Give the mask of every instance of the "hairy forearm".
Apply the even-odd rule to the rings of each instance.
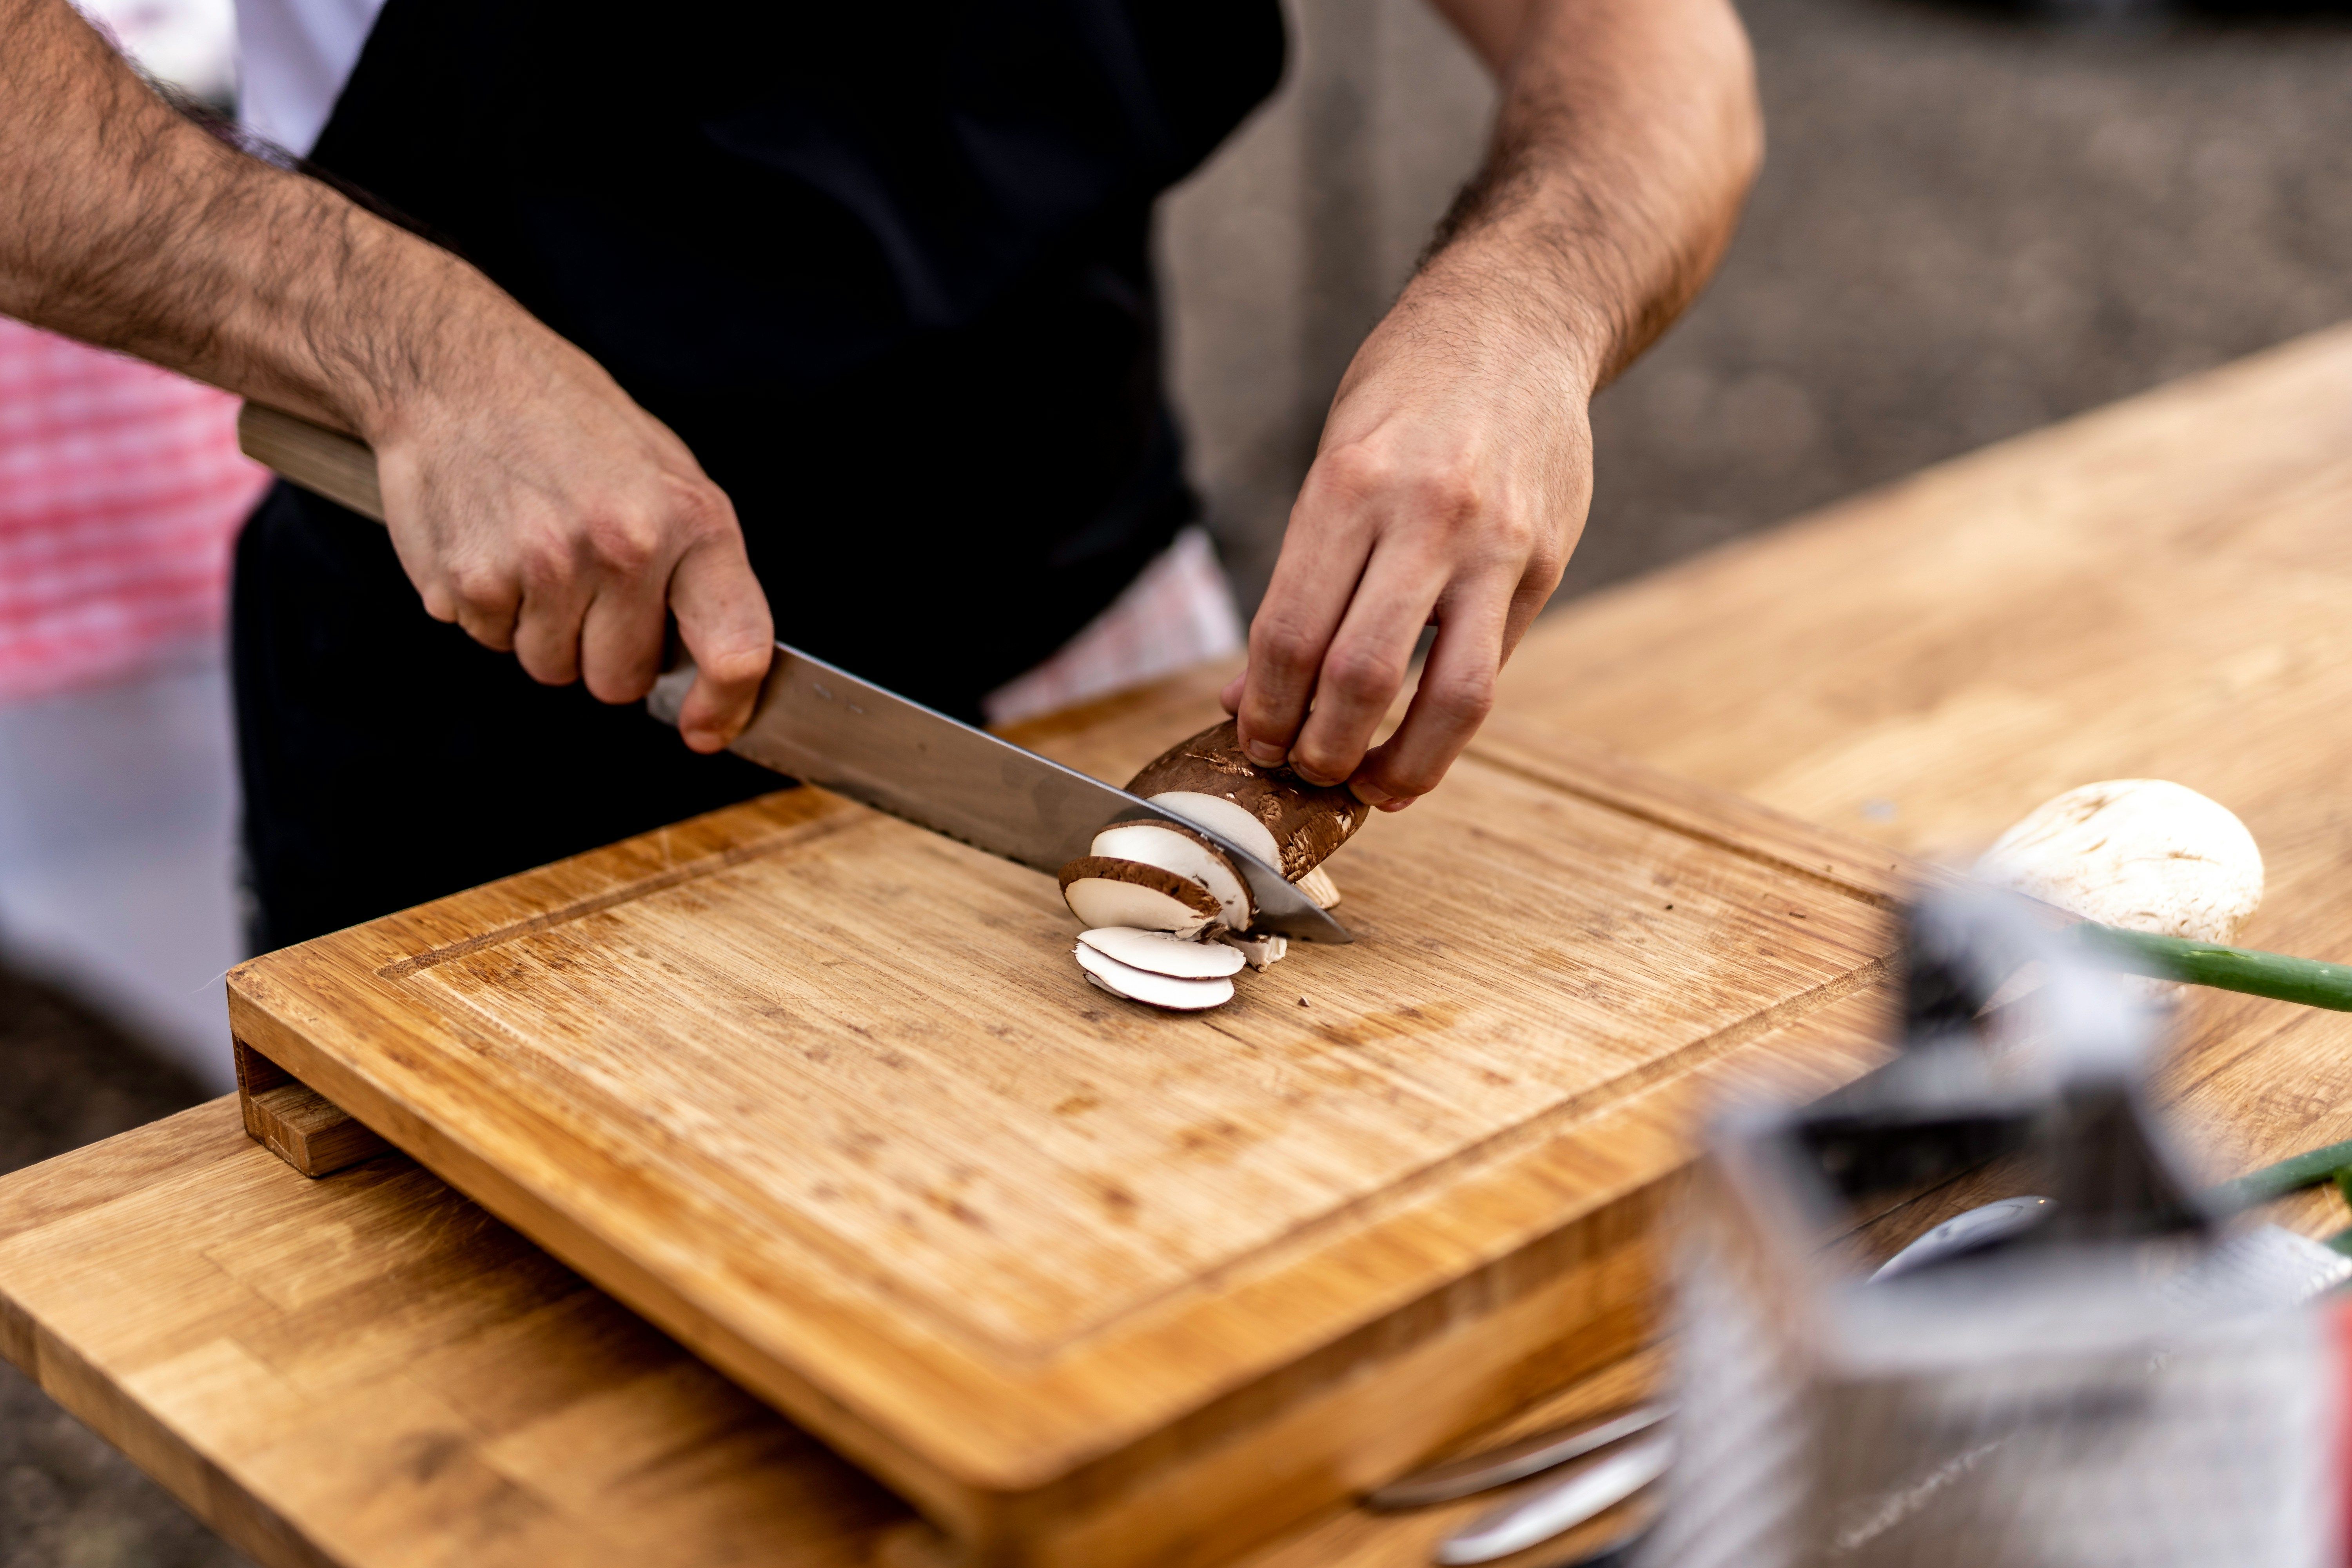
[[[0,0],[0,312],[173,367],[194,377],[364,435],[385,433],[402,399],[425,375],[420,346],[481,314],[520,310],[463,261],[355,205],[330,187],[241,153],[172,110],[63,0]]]
[[[1693,300],[1722,256],[1762,154],[1762,133],[1747,39],[1727,0],[1448,0],[1443,7],[1500,74],[1504,94],[1486,165],[1448,213],[1406,298],[1467,291],[1507,297],[1511,313],[1568,351],[1591,388],[1605,384],[1640,354]]]

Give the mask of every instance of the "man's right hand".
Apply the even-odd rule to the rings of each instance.
[[[485,646],[513,651],[529,675],[551,686],[582,680],[597,699],[617,704],[642,700],[660,672],[667,616],[673,615],[698,676],[679,713],[681,736],[697,752],[719,751],[746,723],[773,649],[773,626],[730,503],[671,430],[640,408],[585,354],[524,316],[522,322],[493,321],[460,336],[495,338],[494,356],[368,417],[389,527],[401,561],[431,616],[458,624]]]
[[[637,406],[605,373],[460,258],[362,210],[329,187],[238,153],[176,115],[63,0],[0,0],[0,312],[122,351],[364,438],[375,448],[394,543],[428,612],[517,657],[533,678],[554,684],[580,679],[606,702],[642,698],[657,673],[669,615],[700,674],[680,713],[687,744],[715,752],[742,728],[772,651],[772,624],[730,503],[673,433]]]

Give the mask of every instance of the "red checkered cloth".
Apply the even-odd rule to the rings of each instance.
[[[214,645],[223,628],[230,542],[268,481],[268,472],[240,455],[235,439],[236,398],[155,368],[0,318],[0,700],[22,700],[135,674],[189,647]]]

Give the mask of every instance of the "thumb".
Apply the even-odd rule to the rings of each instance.
[[[763,591],[751,568],[739,534],[702,540],[682,554],[669,580],[668,597],[680,638],[697,668],[697,679],[680,708],[678,726],[687,745],[699,752],[717,752],[738,735],[749,720],[763,678],[772,661],[774,641],[772,619]]]

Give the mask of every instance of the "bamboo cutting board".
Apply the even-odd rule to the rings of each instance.
[[[406,1150],[917,1501],[976,1563],[1211,1563],[1626,1348],[1644,1332],[1648,1224],[1686,1151],[1694,1110],[1748,1046],[1878,982],[1892,939],[1890,858],[1499,718],[1436,796],[1371,825],[1331,863],[1356,945],[1301,948],[1209,1016],[1161,1016],[1089,989],[1066,954],[1076,927],[1047,879],[812,790],[781,794],[254,961],[231,976],[232,1024],[238,1041]],[[1114,780],[1214,715],[1202,684],[1024,736],[1048,752]],[[1818,1086],[1860,1071],[1872,1053],[1844,1005],[1808,1067]]]

